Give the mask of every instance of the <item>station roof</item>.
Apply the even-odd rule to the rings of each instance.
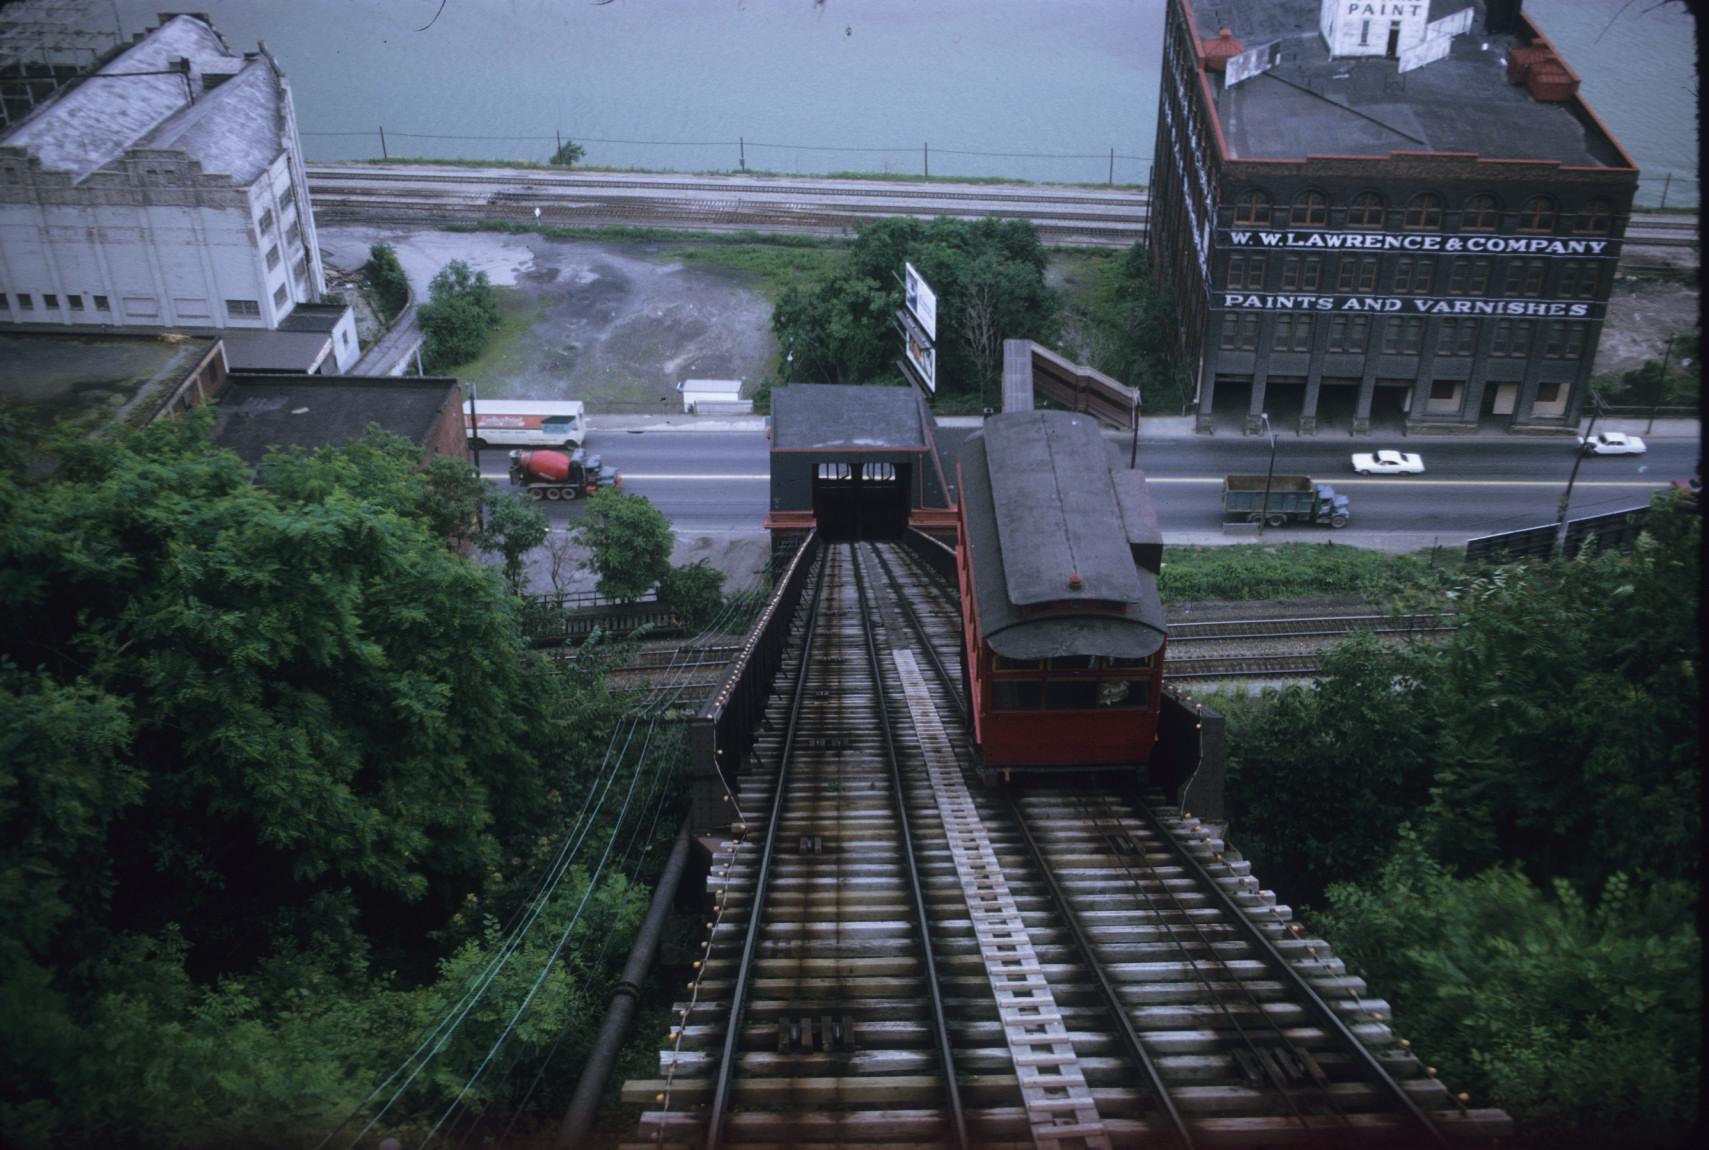
[[[48,170],[70,172],[78,183],[132,149],[169,149],[183,152],[207,173],[227,175],[240,185],[252,184],[283,150],[282,78],[264,53],[251,57],[231,53],[210,25],[194,15],[175,15],[47,102],[0,143],[24,148]],[[189,61],[188,75],[174,71],[179,60]]]
[[[1576,96],[1563,103],[1535,101],[1524,86],[1507,82],[1505,64],[1509,50],[1529,40],[1484,31],[1484,0],[1431,0],[1429,19],[1436,20],[1469,6],[1476,10],[1472,31],[1454,37],[1448,56],[1401,75],[1396,60],[1379,57],[1331,57],[1319,28],[1321,0],[1187,0],[1201,39],[1213,38],[1226,26],[1247,50],[1280,43],[1280,62],[1269,71],[1227,88],[1221,73],[1206,74],[1230,159],[1302,160],[1312,155],[1387,156],[1394,152],[1469,153],[1492,159],[1555,161],[1568,166],[1630,168],[1632,163]]]
[[[1154,574],[1135,566],[1134,546],[1159,542],[1141,474],[1114,475],[1108,449],[1091,416],[1034,410],[993,416],[960,450],[961,495],[981,630],[998,655],[1030,660],[1077,653],[1139,659],[1157,651],[1163,642],[1163,616]]]
[[[774,389],[771,394],[772,451],[823,450],[845,452],[926,451],[928,415],[922,400],[912,388],[856,385],[800,384]]]
[[[25,429],[42,429],[61,421],[95,430],[112,422],[139,426],[148,421],[219,342],[215,336],[193,337],[156,331],[121,334],[102,331],[74,332],[59,326],[51,330],[0,332],[0,362],[7,365],[0,377],[0,408],[8,409]]]
[[[220,401],[212,440],[252,463],[260,461],[270,447],[302,447],[311,451],[324,446],[335,446],[360,437],[371,422],[424,448],[447,405],[461,412],[461,399],[456,380],[445,376],[414,379],[351,377],[312,379],[297,375],[249,375],[231,377]]]

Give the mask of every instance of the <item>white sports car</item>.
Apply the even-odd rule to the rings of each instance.
[[[1425,469],[1420,455],[1391,450],[1380,450],[1374,453],[1361,453],[1352,455],[1352,464],[1356,474],[1367,475],[1421,474]]]
[[[1617,432],[1597,433],[1588,439],[1581,436],[1578,441],[1585,453],[1599,455],[1642,454],[1647,451],[1646,445],[1641,438]]]

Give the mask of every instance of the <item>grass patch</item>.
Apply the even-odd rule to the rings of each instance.
[[[1158,587],[1165,602],[1274,599],[1337,594],[1359,594],[1374,602],[1397,602],[1428,598],[1432,589],[1462,565],[1459,552],[1396,554],[1372,551],[1348,545],[1295,543],[1278,545],[1176,546],[1166,549]]]
[[[785,288],[824,278],[840,266],[846,257],[846,245],[839,242],[809,247],[803,245],[767,243],[762,239],[747,243],[706,246],[681,246],[673,244],[668,254],[686,265],[722,269],[741,277],[745,283],[775,305]]]
[[[483,353],[468,364],[452,365],[431,365],[438,374],[451,374],[478,386],[480,394],[491,399],[505,395],[507,386],[526,372],[525,345],[533,325],[545,316],[544,300],[529,299],[513,288],[495,286],[494,291],[499,303],[500,317],[498,326],[492,330]]]

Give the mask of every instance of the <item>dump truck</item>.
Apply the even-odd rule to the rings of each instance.
[[[614,470],[607,474],[599,456],[587,457],[580,448],[570,452],[549,450],[511,450],[509,472],[511,486],[523,486],[531,498],[556,501],[576,499],[580,494],[592,495],[601,487],[621,488],[621,475]]]
[[[1261,475],[1229,475],[1224,478],[1223,495],[1224,522],[1261,522],[1276,528],[1288,523],[1303,523],[1340,528],[1346,525],[1351,517],[1347,496],[1337,495],[1329,483],[1315,483],[1310,477],[1301,475]]]

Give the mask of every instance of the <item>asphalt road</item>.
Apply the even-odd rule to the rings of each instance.
[[[1352,474],[1349,445],[1290,438],[1278,442],[1276,474],[1306,474],[1331,483],[1351,500],[1352,525],[1338,532],[1295,527],[1266,531],[1266,538],[1307,541],[1323,538],[1372,547],[1421,547],[1552,522],[1575,457],[1574,444],[1563,439],[1407,438],[1394,443],[1360,442],[1360,451],[1394,446],[1423,456],[1427,470],[1423,476],[1368,478]],[[646,495],[683,532],[719,534],[758,531],[769,499],[767,439],[762,431],[591,431],[586,448],[623,473],[623,490]],[[1226,473],[1264,474],[1269,461],[1268,442],[1257,437],[1191,438],[1141,440],[1138,460],[1151,482],[1159,523],[1167,541],[1212,542],[1221,538],[1220,483]],[[1653,491],[1697,472],[1699,447],[1695,439],[1652,439],[1646,456],[1586,457],[1575,484],[1570,514],[1575,518],[1644,505]],[[481,456],[484,476],[505,481],[504,452],[490,449]],[[939,440],[952,451],[972,430],[940,429]],[[578,516],[582,504],[546,506],[555,522]],[[1130,445],[1111,436],[1111,456],[1126,464]]]

